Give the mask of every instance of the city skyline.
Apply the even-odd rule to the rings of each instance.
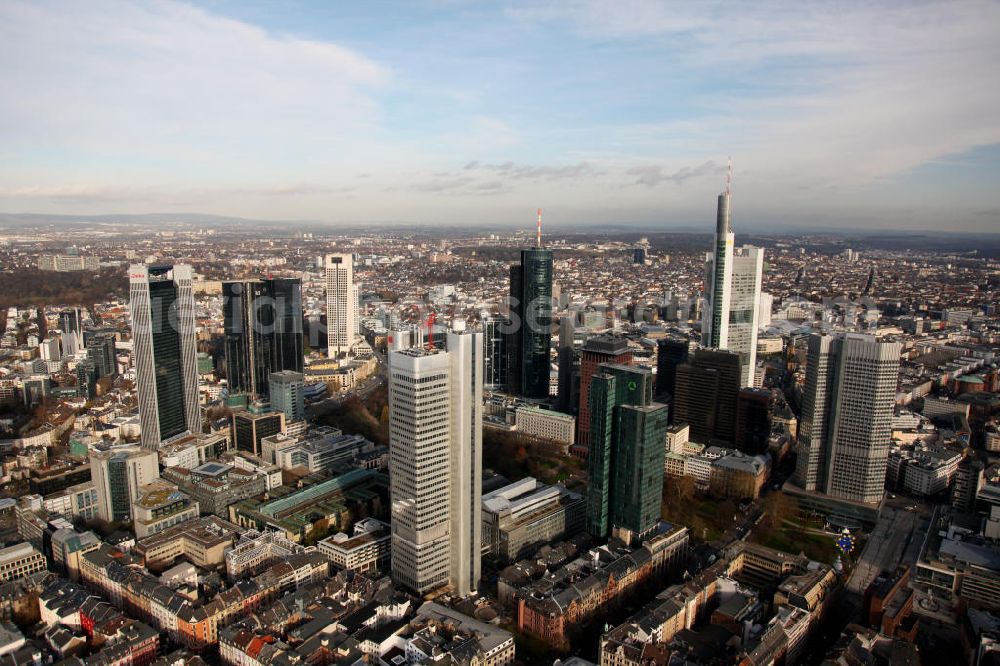
[[[705,217],[702,201],[720,190],[726,156],[734,157],[734,213],[741,229],[834,228],[940,229],[987,232],[995,229],[1000,211],[991,187],[1000,166],[1000,93],[982,84],[999,53],[991,29],[1000,13],[997,4],[971,2],[803,7],[786,2],[752,9],[732,3],[673,7],[638,1],[612,7],[596,1],[560,5],[384,4],[370,10],[312,4],[281,10],[255,3],[100,4],[83,10],[54,3],[6,3],[0,11],[3,52],[12,64],[0,77],[12,94],[0,106],[6,160],[0,170],[0,213],[90,214],[202,213],[275,220],[312,220],[327,224],[519,224],[534,206],[546,208],[546,223],[674,228],[700,226]]]

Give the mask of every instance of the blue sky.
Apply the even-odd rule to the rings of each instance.
[[[0,12],[0,212],[80,213],[203,212],[261,218],[351,223],[531,224],[538,205],[552,224],[634,224],[666,228],[711,225],[715,194],[721,189],[727,155],[735,159],[734,218],[738,229],[823,228],[915,228],[990,231],[1000,230],[1000,86],[1000,2],[672,2],[638,0],[543,2],[173,2],[5,0]]]

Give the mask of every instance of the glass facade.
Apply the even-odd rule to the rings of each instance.
[[[510,302],[512,329],[508,337],[508,390],[527,398],[544,399],[549,397],[551,359],[550,352],[552,330],[552,290],[553,256],[551,251],[543,248],[530,248],[521,251],[521,263],[510,267]]]
[[[269,375],[286,369],[301,373],[304,367],[301,283],[299,279],[281,278],[253,281],[223,282],[225,343],[227,376],[231,393],[243,393],[254,399],[267,399],[269,395]]]
[[[605,363],[591,379],[589,402],[590,410],[590,448],[588,460],[588,531],[596,537],[604,538],[614,531],[624,532],[639,538],[654,528],[660,516],[663,476],[664,443],[668,424],[668,406],[652,402],[653,376],[648,369]]]
[[[152,322],[152,336],[155,353],[153,360],[156,386],[157,404],[161,441],[185,432],[187,428],[185,413],[185,399],[181,361],[181,346],[180,335],[176,324],[177,292],[174,281],[160,281],[150,282],[150,311]]]

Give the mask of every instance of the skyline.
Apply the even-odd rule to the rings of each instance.
[[[992,29],[1000,20],[1000,2],[893,3],[875,8],[850,3],[833,6],[706,4],[672,7],[650,2],[489,5],[463,1],[357,7],[304,2],[284,7],[220,0],[196,5],[171,1],[137,5],[109,1],[80,8],[57,2],[9,2],[0,7],[0,58],[14,65],[0,70],[0,84],[16,93],[0,98],[0,213],[80,214],[202,213],[270,220],[312,220],[332,224],[524,225],[538,205],[553,226],[610,224],[655,228],[710,228],[709,199],[723,189],[726,157],[734,156],[733,215],[735,230],[895,228],[990,232],[1000,223],[1000,202],[991,187],[1000,171],[1000,92],[987,84],[1000,54]]]

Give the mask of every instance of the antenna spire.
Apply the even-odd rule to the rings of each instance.
[[[732,159],[731,155],[728,159],[727,173],[726,180],[726,194],[731,196],[732,174],[733,169],[732,164]]]
[[[542,217],[542,209],[538,207],[537,212],[537,226],[536,247],[541,249],[542,245],[541,239]]]

